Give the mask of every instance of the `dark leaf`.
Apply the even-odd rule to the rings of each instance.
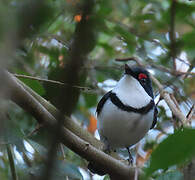
[[[187,159],[191,157],[195,154],[195,145],[194,141],[195,137],[195,129],[182,129],[184,130],[180,130],[169,136],[161,143],[158,146],[153,152],[151,156],[151,163],[148,169],[147,168],[147,173],[148,175],[155,171],[159,169],[165,169],[169,167],[170,166],[184,162]]]
[[[95,94],[84,94],[85,102],[85,103],[88,109],[89,108],[95,106],[96,106],[97,102],[97,95]]]
[[[154,180],[183,180],[183,176],[181,172],[177,171],[172,171],[168,172],[159,176],[159,177]]]

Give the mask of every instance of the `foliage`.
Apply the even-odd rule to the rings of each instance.
[[[161,83],[165,89],[174,95],[182,112],[187,115],[194,101],[194,90],[195,80],[192,75],[182,75],[177,73],[193,71],[195,61],[195,2],[184,0],[177,1],[165,0],[146,0],[106,1],[100,0],[94,1],[93,13],[89,16],[83,16],[82,11],[84,0],[46,0],[42,1],[34,0],[5,0],[0,2],[0,65],[13,73],[33,76],[65,83],[65,86],[73,86],[78,92],[79,97],[76,101],[72,114],[76,120],[87,130],[94,134],[97,124],[95,117],[95,108],[100,98],[107,89],[114,86],[104,81],[110,79],[118,80],[122,74],[124,62],[115,62],[115,58],[135,57],[140,59]],[[12,175],[10,168],[11,163],[8,157],[7,144],[9,144],[18,179],[27,179],[37,177],[42,173],[44,162],[47,158],[47,152],[49,148],[51,134],[40,129],[36,132],[32,131],[37,128],[35,119],[18,106],[5,100],[1,100],[0,126],[0,179],[11,179]],[[182,165],[187,166],[194,155],[194,129],[182,129],[179,121],[173,116],[163,99],[158,105],[159,114],[158,123],[155,129],[150,131],[158,134],[152,140],[152,146],[147,146],[151,142],[151,137],[147,136],[143,145],[149,148],[143,148],[148,156],[152,151],[151,161],[147,163],[145,157],[140,161],[142,169],[146,168],[146,172],[152,177],[159,180],[166,179],[183,179]],[[90,179],[86,161],[64,146],[59,146],[55,166],[56,170],[53,179],[67,179],[86,179]],[[20,77],[23,82],[43,97],[58,107],[59,96],[63,89],[62,85],[51,82]],[[76,62],[78,53],[85,58],[84,62],[81,66],[80,82],[73,84],[66,84],[63,72],[70,60],[74,39],[80,39],[80,43],[74,54]],[[82,37],[75,37],[79,24],[83,22],[91,22],[92,32]],[[159,89],[153,84],[157,102],[159,98]],[[87,35],[92,37],[88,45],[86,41]],[[74,76],[75,72],[74,67],[72,67],[70,76]],[[135,155],[139,156],[139,151],[135,150]],[[193,128],[193,124],[188,123],[189,127]],[[129,64],[136,64],[130,60]],[[103,179],[110,179],[106,175]],[[73,94],[65,94],[71,97]],[[172,32],[175,37],[171,37]]]

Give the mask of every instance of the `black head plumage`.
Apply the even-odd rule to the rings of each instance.
[[[126,63],[125,65],[125,74],[128,75],[132,76],[133,77],[139,81],[139,82],[148,94],[150,97],[154,98],[153,93],[152,84],[149,73],[147,70],[139,66],[133,66],[129,67]]]

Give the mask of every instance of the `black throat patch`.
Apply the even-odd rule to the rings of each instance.
[[[154,101],[152,100],[145,106],[140,108],[136,108],[123,104],[119,98],[118,98],[116,94],[111,92],[109,95],[110,100],[111,98],[112,103],[116,105],[116,106],[122,110],[129,112],[133,112],[137,113],[144,114],[148,113],[155,105]]]

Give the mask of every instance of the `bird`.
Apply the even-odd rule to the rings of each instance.
[[[148,71],[142,67],[138,66],[130,66],[125,63],[124,74],[113,89],[105,94],[98,103],[96,111],[97,117],[97,126],[100,137],[100,139],[105,145],[107,151],[115,150],[119,148],[126,148],[128,152],[129,156],[129,161],[131,165],[133,159],[130,152],[130,147],[138,142],[145,136],[147,132],[155,126],[157,122],[157,117],[158,111],[154,101],[153,89],[151,79]]]

